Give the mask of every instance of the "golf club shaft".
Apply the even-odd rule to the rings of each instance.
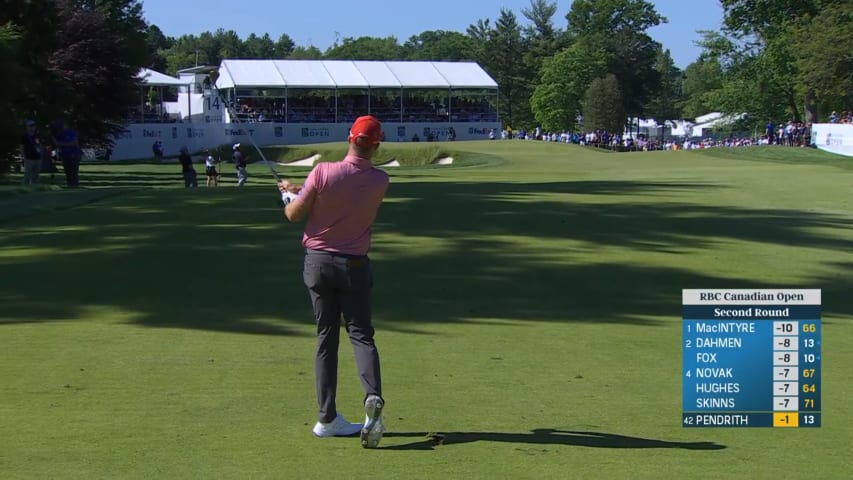
[[[215,82],[211,82],[211,88],[215,91],[220,102],[226,109],[232,122],[242,125],[244,124],[232,109],[215,84]],[[281,181],[281,179],[268,160],[261,149],[254,140],[251,134],[248,134],[249,141],[258,153],[267,166],[274,177],[277,183]]]

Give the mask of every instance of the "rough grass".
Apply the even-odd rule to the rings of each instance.
[[[382,360],[389,432],[377,451],[364,451],[355,439],[317,440],[309,433],[315,417],[313,374],[314,325],[301,278],[301,227],[283,222],[270,176],[253,164],[249,186],[237,189],[230,171],[222,188],[184,190],[178,165],[83,166],[80,191],[42,192],[0,200],[2,209],[56,195],[120,192],[96,201],[10,220],[0,226],[0,465],[3,478],[477,478],[716,479],[848,478],[851,468],[845,446],[853,443],[853,372],[853,199],[849,194],[853,173],[813,161],[795,165],[742,158],[760,150],[742,149],[726,159],[707,151],[601,154],[582,148],[532,142],[460,142],[452,147],[496,162],[484,167],[389,169],[393,182],[374,229],[375,317]],[[735,288],[784,287],[823,288],[823,428],[811,430],[684,429],[681,425],[681,288]],[[343,341],[340,356],[339,410],[358,421],[362,397],[348,343]]]
[[[800,148],[773,146],[758,146],[745,149],[735,149],[715,148],[698,151],[691,151],[691,153],[698,154],[708,157],[779,163],[793,165],[812,165],[816,164],[832,166],[848,170],[853,170],[853,158],[826,152],[813,148]]]

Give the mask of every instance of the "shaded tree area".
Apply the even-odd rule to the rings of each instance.
[[[66,118],[78,132],[84,145],[95,146],[107,144],[111,135],[123,130],[128,106],[138,102],[140,85],[137,75],[140,67],[150,63],[146,21],[142,17],[141,3],[136,0],[5,0],[0,11],[0,61],[5,81],[0,100],[5,112],[0,157],[7,168],[12,154],[17,150],[25,119],[35,120],[43,127],[60,118]]]

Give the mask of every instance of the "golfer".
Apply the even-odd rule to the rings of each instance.
[[[237,172],[238,186],[243,186],[246,182],[248,178],[247,167],[247,161],[244,155],[240,149],[240,143],[233,144],[233,153],[232,158],[236,165],[235,167]]]
[[[206,151],[207,155],[205,161],[205,165],[207,180],[207,187],[210,187],[212,183],[214,186],[218,186],[218,173],[216,169],[216,162],[209,149]]]
[[[285,216],[293,223],[307,218],[302,244],[307,249],[304,261],[303,279],[309,293],[317,326],[317,346],[315,358],[316,390],[319,407],[318,421],[312,430],[317,437],[350,436],[360,432],[362,447],[376,448],[385,429],[382,418],[384,403],[382,395],[379,356],[375,344],[371,313],[372,268],[368,254],[371,241],[371,229],[389,184],[388,174],[372,166],[371,160],[377,152],[382,136],[381,123],[373,116],[362,116],[355,120],[350,132],[348,153],[342,161],[320,163],[314,167],[301,188],[285,180],[279,182],[279,191],[294,193],[284,209]],[[348,423],[337,411],[336,398],[339,341],[342,316],[345,322],[350,342],[353,347],[361,384],[365,392],[364,408],[366,417],[364,425]]]

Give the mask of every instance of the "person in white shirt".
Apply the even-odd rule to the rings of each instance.
[[[207,187],[210,187],[212,183],[214,186],[218,186],[218,174],[216,168],[216,162],[209,149],[205,152],[207,153],[205,163],[207,179]]]

